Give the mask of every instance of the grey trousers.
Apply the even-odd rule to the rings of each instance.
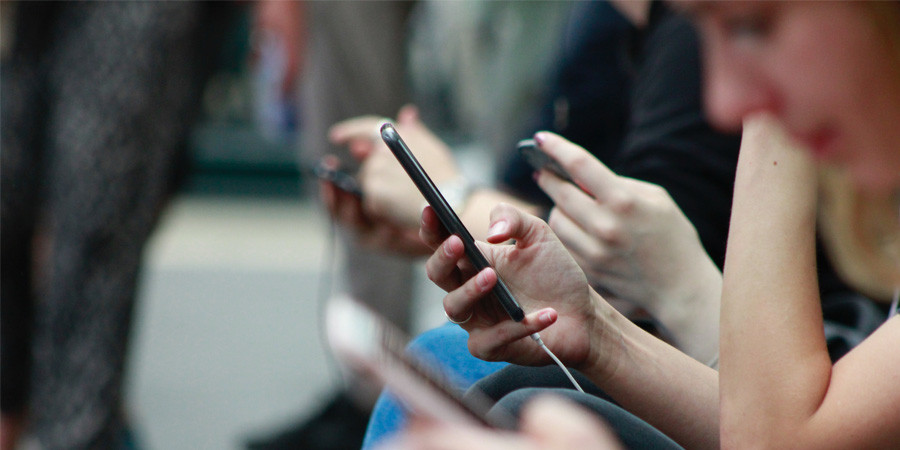
[[[227,8],[188,2],[152,2],[20,3],[16,7],[14,51],[2,63],[2,260],[2,396],[4,413],[27,411],[32,434],[46,449],[113,448],[122,439],[122,381],[142,250],[173,187],[192,116],[199,105],[201,83],[210,67],[206,44],[213,45]]]
[[[304,164],[313,164],[326,154],[335,154],[352,172],[357,165],[346,149],[329,145],[327,137],[328,129],[338,121],[365,114],[371,114],[394,117],[401,106],[409,101],[406,78],[406,51],[407,19],[414,3],[407,1],[340,1],[308,2],[309,45],[300,94],[302,139],[300,160]],[[346,292],[394,319],[398,326],[409,329],[410,324],[410,305],[412,294],[413,264],[407,259],[361,248],[348,235],[340,234],[340,243],[346,264],[341,269],[340,279]]]

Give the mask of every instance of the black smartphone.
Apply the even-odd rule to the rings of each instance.
[[[429,204],[435,211],[444,227],[452,234],[459,236],[464,244],[466,255],[478,271],[491,266],[477,247],[475,240],[404,142],[391,123],[384,123],[381,128],[381,134],[382,138]],[[498,276],[498,280],[492,292],[506,312],[514,321],[518,322],[524,320],[524,312],[504,282]]]
[[[323,162],[313,167],[312,171],[320,179],[330,182],[343,191],[354,195],[358,197],[363,197],[362,189],[359,183],[353,175],[341,170],[327,165]]]
[[[518,151],[522,154],[527,163],[532,166],[535,170],[542,170],[546,169],[562,179],[577,185],[568,173],[559,163],[537,147],[536,142],[532,139],[525,139],[518,142],[517,147]]]
[[[494,402],[476,390],[470,390],[462,398],[452,378],[452,374],[440,370],[438,364],[406,350],[409,339],[401,330],[382,316],[360,303],[347,297],[336,297],[328,302],[325,315],[325,329],[331,349],[339,361],[359,375],[361,379],[372,380],[387,387],[404,405],[415,413],[439,422],[476,425],[515,430],[516,422],[513,416],[495,408],[489,417],[488,413]]]

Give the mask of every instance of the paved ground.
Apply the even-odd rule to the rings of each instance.
[[[208,197],[181,197],[171,206],[146,252],[147,260],[136,315],[129,369],[128,412],[132,415],[141,440],[149,449],[239,449],[246,438],[263,433],[312,412],[337,384],[338,375],[320,344],[318,318],[321,279],[329,270],[323,259],[328,234],[326,222],[316,206],[297,200],[276,200],[252,198],[218,198]]]
[[[201,194],[180,196],[169,207],[148,247],[132,338],[126,403],[142,443],[150,450],[239,449],[247,438],[274,430],[311,414],[339,383],[339,374],[324,349],[320,337],[319,318],[321,298],[320,284],[337,264],[325,258],[329,235],[328,221],[317,205],[299,195],[272,194],[219,176],[205,189],[194,187],[193,192],[223,192],[221,184],[240,187],[233,196]],[[430,283],[421,269],[415,288],[414,318],[416,330],[424,330],[445,322],[440,303],[443,293]],[[474,147],[456,152],[463,170],[470,179],[490,185],[492,156]],[[284,183],[296,187],[296,179]]]

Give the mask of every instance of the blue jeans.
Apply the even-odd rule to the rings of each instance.
[[[497,362],[487,362],[476,358],[469,353],[467,345],[468,333],[456,325],[450,323],[425,332],[409,343],[408,352],[438,365],[439,369],[448,376],[461,395],[477,381],[505,367],[509,363]],[[384,391],[376,402],[363,443],[362,449],[370,449],[405,426],[407,419],[407,414],[404,408],[389,391]]]

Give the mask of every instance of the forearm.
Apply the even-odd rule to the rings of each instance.
[[[724,274],[721,320],[721,417],[723,446],[743,447],[749,442],[776,447],[785,445],[779,438],[790,439],[821,403],[827,389],[831,366],[824,340],[816,276],[815,245],[815,178],[812,166],[803,153],[791,147],[770,122],[755,122],[746,125],[735,185],[735,194]]]
[[[627,410],[646,421],[687,448],[718,448],[718,379],[715,371],[644,331],[603,302],[598,301],[598,317],[603,317],[604,326],[593,334],[596,341],[593,345],[601,353],[580,369],[599,386]]]

